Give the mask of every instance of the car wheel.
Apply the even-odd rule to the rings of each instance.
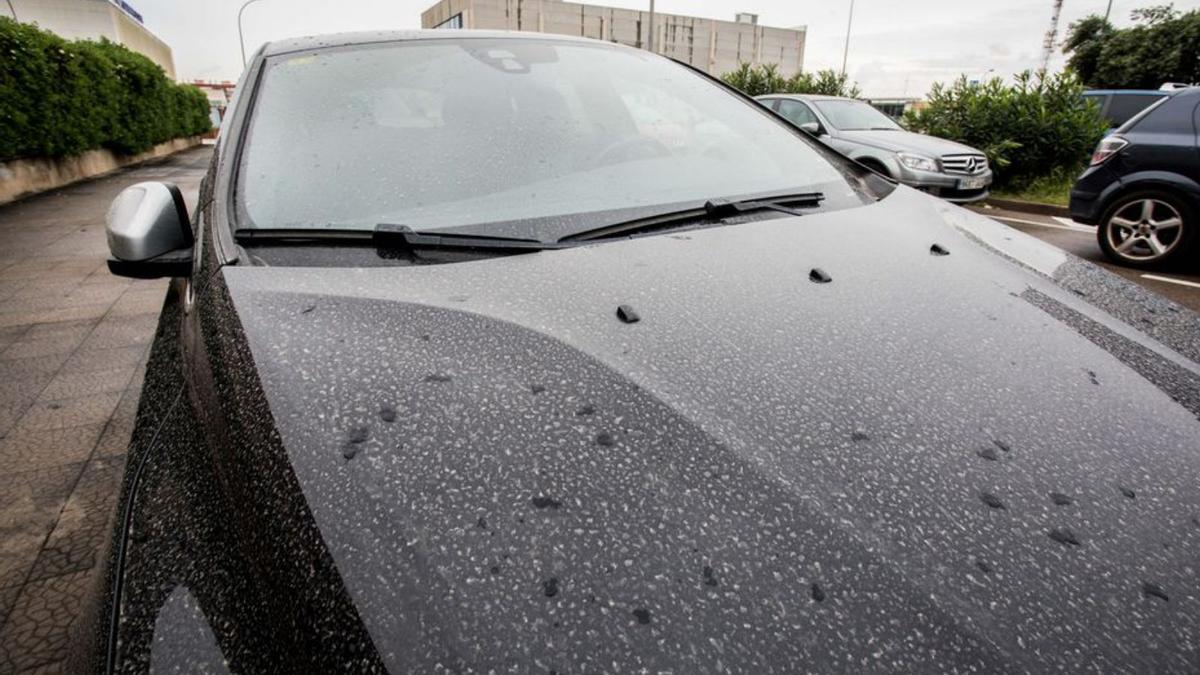
[[[1123,265],[1140,268],[1160,267],[1181,259],[1191,247],[1197,226],[1193,211],[1184,201],[1169,193],[1158,191],[1143,191],[1121,197],[1105,212],[1097,232],[1099,245],[1108,258]]]

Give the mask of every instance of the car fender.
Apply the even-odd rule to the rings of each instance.
[[[1131,191],[1145,189],[1164,189],[1185,198],[1193,208],[1200,209],[1200,184],[1189,178],[1173,172],[1153,170],[1148,170],[1125,175],[1102,190],[1099,201],[1102,207],[1097,211],[1098,216],[1103,217],[1103,213],[1110,207],[1114,200]]]

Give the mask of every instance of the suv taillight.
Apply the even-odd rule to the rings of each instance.
[[[1129,144],[1123,137],[1111,136],[1102,140],[1095,149],[1091,158],[1090,165],[1095,166],[1103,163]]]

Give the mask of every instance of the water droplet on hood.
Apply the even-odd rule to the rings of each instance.
[[[1070,505],[1074,502],[1070,497],[1062,493],[1054,492],[1049,495],[1055,505],[1062,506]]]
[[[715,578],[714,571],[711,566],[704,566],[702,570],[705,585],[712,586],[717,586],[718,582]]]
[[[1123,495],[1129,499],[1136,499],[1136,494],[1133,490],[1126,487],[1120,487],[1119,489],[1122,495]]]
[[[990,447],[986,447],[977,451],[978,456],[988,461],[998,461],[999,457],[994,448]]]
[[[543,583],[543,592],[546,597],[553,597],[557,595],[559,591],[559,580],[553,577]]]
[[[816,602],[822,602],[826,598],[826,594],[819,584],[813,581],[810,588],[811,596]]]
[[[575,414],[578,416],[586,416],[594,414],[596,412],[596,408],[592,405],[588,404],[585,404],[578,409]]]
[[[930,254],[937,256],[944,256],[949,255],[949,251],[945,248],[939,244],[935,243],[930,247]]]
[[[644,608],[637,608],[632,612],[639,624],[649,624],[651,621],[651,615],[650,611]]]
[[[617,443],[615,439],[610,433],[601,433],[596,436],[596,443],[602,446],[609,447],[613,446]]]
[[[390,423],[394,422],[397,416],[395,408],[386,404],[380,407],[379,415],[382,421]]]
[[[452,376],[442,373],[434,373],[427,375],[424,379],[425,382],[438,383],[446,383],[452,381]]]
[[[870,436],[864,432],[859,431],[852,432],[850,437],[853,442],[860,442],[870,440]]]
[[[832,281],[832,277],[826,272],[818,268],[812,268],[809,275],[810,282],[818,283],[828,283]]]

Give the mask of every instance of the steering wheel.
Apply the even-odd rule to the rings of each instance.
[[[663,157],[670,155],[670,150],[658,140],[647,136],[639,135],[632,135],[620,139],[608,145],[593,156],[592,164],[598,166],[626,161]]]

